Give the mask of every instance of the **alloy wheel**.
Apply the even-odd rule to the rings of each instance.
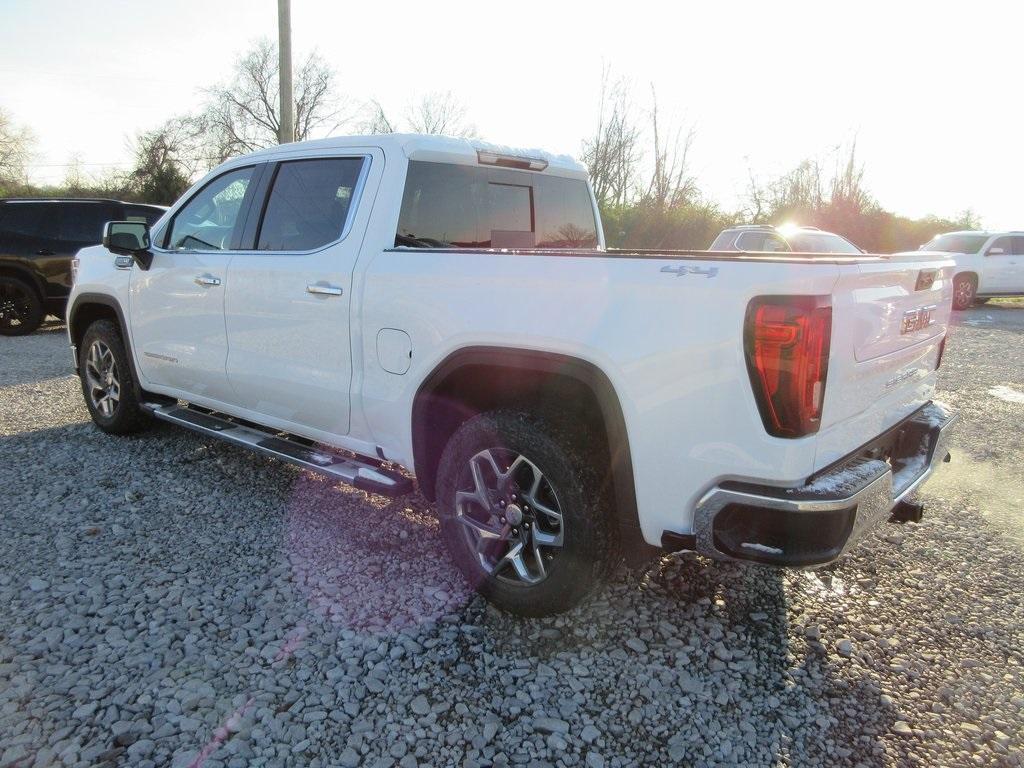
[[[28,324],[32,315],[32,298],[23,287],[17,284],[7,283],[0,283],[0,327],[8,329],[16,329]]]
[[[968,280],[961,280],[956,283],[955,290],[955,300],[958,306],[967,307],[972,302],[974,290],[972,283]]]
[[[90,400],[96,411],[105,418],[112,418],[120,400],[120,384],[116,362],[110,347],[100,340],[96,340],[90,345],[86,360],[85,372]]]
[[[545,580],[552,562],[564,545],[563,515],[556,493],[550,482],[533,462],[517,452],[494,448],[484,450],[471,457],[462,471],[455,499],[455,515],[467,542],[485,572],[501,580],[520,584],[533,585]]]

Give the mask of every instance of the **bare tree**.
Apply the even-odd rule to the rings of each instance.
[[[596,198],[602,206],[625,204],[631,197],[635,189],[637,178],[637,167],[641,156],[639,145],[641,131],[633,122],[628,85],[622,80],[610,83],[610,69],[606,67],[602,74],[602,78],[598,124],[593,137],[583,143],[582,159],[588,169]]]
[[[806,159],[790,171],[765,183],[758,182],[751,171],[747,196],[748,200],[748,211],[753,221],[779,221],[795,216],[804,223],[811,223],[808,219],[828,202],[820,163],[813,159]]]
[[[201,117],[204,127],[211,137],[218,159],[222,159],[278,144],[280,125],[278,83],[279,64],[276,44],[263,38],[237,63],[233,80],[227,84],[214,87],[206,91],[209,101]],[[346,121],[345,105],[335,89],[336,74],[318,53],[312,52],[298,70],[294,83],[295,105],[295,140],[309,139],[314,132],[330,133]]]
[[[451,91],[430,93],[425,95],[408,109],[406,121],[412,133],[441,134],[456,137],[468,138],[477,136],[476,126],[466,121],[467,108]]]
[[[389,134],[397,132],[396,124],[389,119],[380,103],[376,100],[372,100],[367,106],[370,115],[359,125],[359,133],[370,134]]]
[[[9,114],[0,108],[0,182],[11,183],[24,183],[26,166],[30,158],[34,139],[29,129],[15,124]]]
[[[193,178],[201,171],[209,167],[211,159],[204,144],[203,127],[200,121],[186,116],[170,119],[156,129],[140,133],[133,144],[135,159],[134,166],[129,175],[129,182],[137,198],[143,202],[170,204],[189,187]]]
[[[845,207],[852,210],[863,211],[870,209],[875,205],[874,200],[863,185],[864,166],[856,161],[856,140],[851,146],[845,161],[841,166],[837,159],[836,170],[830,183],[830,201],[832,205]]]
[[[64,188],[68,190],[71,195],[75,196],[80,195],[87,189],[89,182],[83,170],[83,165],[82,156],[77,153],[70,156],[67,164],[63,181]]]
[[[651,122],[654,156],[654,165],[647,189],[643,196],[643,203],[662,209],[679,206],[693,201],[697,195],[696,179],[689,173],[689,155],[695,135],[692,126],[686,129],[681,125],[664,127],[661,123],[658,111],[657,95],[652,83],[652,99]]]
[[[753,223],[762,223],[767,219],[768,194],[764,185],[758,180],[749,164],[749,158],[747,156],[748,170],[747,204],[741,213],[745,219]]]
[[[467,108],[452,92],[432,92],[414,102],[410,102],[405,111],[405,121],[397,121],[388,115],[378,100],[372,100],[364,106],[364,118],[357,129],[364,134],[386,134],[403,132],[444,135],[465,138],[473,138],[478,135],[476,127],[466,120]]]

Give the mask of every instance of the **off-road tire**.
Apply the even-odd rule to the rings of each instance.
[[[0,275],[0,335],[9,336],[20,336],[32,333],[41,325],[45,317],[41,298],[35,288],[25,281],[13,276]]]
[[[113,434],[129,434],[141,431],[151,426],[153,417],[142,408],[127,351],[117,324],[106,318],[92,323],[85,332],[79,350],[79,372],[85,403],[95,424],[105,432]],[[90,376],[88,371],[90,351],[97,342],[109,350],[113,358],[119,392],[118,401],[109,414],[102,413],[91,392]]]
[[[595,452],[581,435],[554,420],[516,411],[498,410],[476,416],[462,425],[451,437],[442,454],[438,471],[437,498],[442,536],[450,554],[469,583],[490,602],[504,611],[524,616],[546,616],[569,610],[605,584],[621,560],[618,534],[607,476],[608,459]],[[479,452],[497,448],[516,453],[529,460],[541,471],[556,495],[561,509],[563,544],[547,565],[547,576],[537,584],[516,584],[486,571],[469,543],[458,518],[455,498],[464,469]]]

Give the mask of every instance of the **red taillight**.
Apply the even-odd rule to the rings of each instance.
[[[773,436],[792,438],[816,433],[820,424],[829,358],[832,310],[827,297],[796,296],[792,297],[759,297],[751,301],[746,315],[745,346],[748,369],[756,398],[766,430]]]

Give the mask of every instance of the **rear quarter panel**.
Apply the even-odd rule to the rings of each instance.
[[[812,473],[816,439],[781,440],[766,435],[749,383],[742,343],[744,314],[750,298],[762,294],[829,294],[838,274],[836,265],[644,258],[418,251],[413,249],[378,251],[356,269],[364,273],[353,312],[359,323],[354,401],[363,411],[354,417],[391,456],[412,467],[411,413],[417,387],[443,359],[463,347],[484,345],[554,352],[588,361],[605,372],[618,394],[629,436],[642,530],[649,543],[659,543],[663,530],[690,532],[694,502],[714,483],[734,477],[768,478],[780,485],[797,483]],[[377,360],[376,337],[381,328],[397,328],[409,334],[413,351],[410,369],[403,376],[386,372]],[[707,271],[702,274],[661,271],[682,265]]]

